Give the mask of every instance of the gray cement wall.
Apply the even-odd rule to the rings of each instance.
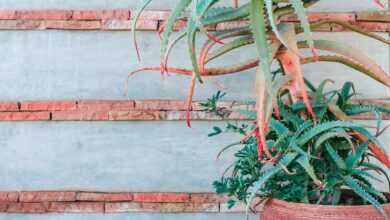
[[[51,122],[15,123],[1,122],[0,127],[0,144],[2,148],[0,159],[3,163],[0,167],[0,191],[12,190],[75,189],[114,191],[212,191],[211,182],[219,176],[228,163],[229,156],[221,161],[215,161],[215,157],[220,148],[234,139],[234,137],[207,138],[208,130],[215,122],[202,122],[194,123],[194,129],[187,129],[183,122]],[[0,31],[0,92],[0,100],[95,99],[125,99],[124,88],[127,73],[142,66],[158,64],[159,41],[155,33],[145,32],[139,34],[143,60],[138,65],[130,40],[130,34],[126,32],[12,31]],[[129,82],[130,87],[128,95],[131,99],[184,99],[186,95],[188,79],[184,77],[172,76],[162,79],[158,73],[147,73],[133,77]],[[37,9],[48,8],[85,9],[134,8],[142,1],[124,0],[119,1],[107,0],[1,0],[0,9]],[[173,220],[244,219],[242,215],[202,215],[120,214],[122,215],[0,215],[0,219],[53,220],[70,219],[74,220],[95,219],[113,220],[126,219],[149,220]],[[317,81],[328,77],[339,83],[352,78],[357,84],[358,90],[367,97],[390,98],[389,91],[367,78],[336,64],[322,64],[318,66],[309,65],[305,67],[305,74]],[[245,100],[253,98],[253,71],[248,71],[243,74],[208,79],[196,92],[196,99],[204,99],[219,89],[221,83],[228,93],[228,99]],[[369,39],[349,33],[322,33],[315,36],[347,41],[374,57],[385,69],[389,70],[389,48]],[[316,11],[334,11],[332,7],[338,6],[338,11],[371,10],[377,9],[372,0],[346,0],[344,4],[330,0],[326,0],[317,7]],[[188,65],[183,43],[175,51],[171,61],[173,65],[184,66]],[[252,57],[250,51],[225,58],[221,63]],[[175,1],[156,1],[152,8],[170,8]],[[390,136],[387,132],[383,137],[383,142],[388,146]]]

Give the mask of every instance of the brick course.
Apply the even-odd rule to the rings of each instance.
[[[0,10],[0,30],[40,30],[49,29],[72,30],[103,30],[107,31],[130,30],[131,26],[131,19],[132,11],[125,9],[114,9],[112,10]],[[360,26],[369,31],[384,32],[390,32],[389,27],[385,24],[390,22],[390,11],[364,11],[362,12],[336,13],[313,12],[308,14],[309,20],[314,21],[329,19],[334,19],[346,21]],[[157,31],[159,26],[161,27],[168,18],[171,12],[160,10],[146,10],[141,15],[137,25],[137,30],[152,31]],[[228,22],[220,24],[216,27],[206,27],[210,30],[218,30],[235,28],[247,25],[246,21],[238,21],[236,22]],[[315,29],[314,31],[346,31],[340,28],[332,28],[328,25],[324,25]],[[282,21],[287,22],[299,22],[298,18],[294,15],[282,17]],[[182,20],[177,22],[174,29],[177,31],[185,26],[186,21]]]
[[[24,101],[18,102],[0,102],[0,121],[72,121],[173,121],[186,119],[186,106],[185,101],[175,100],[144,100],[140,101],[128,100],[81,100],[77,101],[67,100],[65,101],[61,100],[57,101],[54,100],[50,101]],[[233,112],[228,115],[226,119],[235,120],[249,120],[247,116],[240,114],[237,110],[241,109],[254,111],[254,105],[241,103],[236,101],[230,102],[225,101],[218,103],[218,107]],[[221,118],[212,113],[207,112],[201,107],[200,102],[194,102],[190,114],[191,120],[202,120],[219,121]],[[389,108],[390,104],[389,100],[355,100],[354,103],[370,104],[374,104]],[[368,113],[354,116],[355,119],[361,119],[368,120],[375,119],[375,115]],[[390,113],[382,113],[382,119],[386,120],[390,119]]]

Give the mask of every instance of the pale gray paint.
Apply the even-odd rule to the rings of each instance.
[[[57,31],[31,31],[27,32],[13,31],[1,31],[0,36],[0,51],[8,51],[0,54],[0,100],[48,99],[126,99],[124,87],[128,73],[141,67],[159,64],[159,40],[154,32],[140,32],[139,36],[142,58],[142,62],[138,65],[128,32],[79,32]],[[186,99],[189,78],[182,76],[173,76],[162,78],[159,72],[144,72],[129,79],[129,98],[134,99]],[[309,65],[305,67],[305,73],[318,81],[329,77],[339,83],[353,78],[357,85],[358,91],[368,97],[390,97],[385,93],[386,89],[367,77],[356,73],[340,64],[323,64]],[[244,73],[221,77],[208,78],[203,85],[198,85],[195,96],[196,99],[205,99],[217,90],[222,88],[228,92],[228,99],[240,100],[253,98],[254,78],[254,69]],[[389,48],[373,40],[350,33],[323,33],[323,38],[343,40],[353,44],[374,58],[385,69],[389,69]],[[171,66],[188,67],[188,58],[186,46],[183,42],[173,52],[170,60]],[[253,50],[245,50],[245,52],[236,53],[214,63],[213,65],[225,66],[234,61],[242,62],[255,56]]]
[[[120,191],[163,191],[183,192],[190,191],[194,192],[213,191],[212,182],[217,179],[227,166],[229,156],[219,162],[215,160],[218,152],[222,147],[238,138],[225,136],[216,138],[208,138],[207,134],[213,124],[204,122],[194,122],[192,129],[185,128],[185,122],[72,122],[66,123],[48,122],[33,122],[31,123],[0,123],[1,134],[0,139],[1,152],[0,159],[4,163],[0,168],[0,190],[77,190]]]

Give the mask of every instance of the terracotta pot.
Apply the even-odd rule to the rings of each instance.
[[[261,217],[260,220],[384,220],[384,218],[374,207],[369,205],[357,206],[336,206],[316,205],[312,205],[296,203],[291,203],[275,199],[269,199],[264,205],[260,213]],[[390,217],[390,204],[387,204],[383,206]]]

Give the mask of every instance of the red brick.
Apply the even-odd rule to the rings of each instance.
[[[221,120],[221,118],[213,113],[211,113],[203,111],[191,111],[190,114],[190,119],[195,120]],[[177,120],[185,120],[186,118],[186,111],[167,111],[166,114],[166,120],[172,121]]]
[[[371,22],[358,22],[352,24],[355,25],[367,31],[374,32],[388,32],[390,28],[390,24],[389,23]],[[332,31],[338,32],[343,31],[349,31],[349,29],[347,29],[339,25],[335,24],[333,25],[332,26]]]
[[[71,21],[57,20],[59,21],[51,20],[46,20],[48,21],[44,21],[44,27],[47,29],[52,29],[71,30],[98,30],[102,28],[102,25],[100,21]]]
[[[109,112],[109,119],[113,121],[146,121],[163,120],[165,117],[165,112],[160,111],[156,111],[144,110],[142,111],[115,111]]]
[[[224,203],[228,200],[227,199],[225,196],[221,196],[214,193],[192,193],[190,196],[190,202],[195,203]]]
[[[103,201],[110,202],[128,201],[132,201],[134,199],[133,198],[132,194],[127,192],[119,193],[107,193],[81,192],[77,194],[77,200],[80,201],[100,201],[105,202]]]
[[[16,19],[16,11],[14,10],[0,10],[0,19],[5,20],[11,20]]]
[[[142,203],[132,202],[119,202],[115,203],[105,203],[105,212],[108,213],[114,213],[131,212],[144,212],[146,211],[142,209],[141,204]]]
[[[8,205],[7,212],[12,213],[43,213],[47,212],[47,204],[41,203],[9,203]]]
[[[390,11],[368,11],[364,12],[357,12],[357,20],[360,21],[373,21],[386,22],[390,22]]]
[[[322,20],[329,20],[327,19],[339,20],[349,22],[355,22],[356,20],[356,14],[354,13],[337,13],[319,12],[311,12],[313,13],[308,13],[308,18],[310,22],[314,22]],[[296,15],[289,15],[282,18],[281,21],[295,22],[299,22],[300,21]]]
[[[187,26],[187,21],[185,20],[180,20],[176,21],[176,22],[173,28],[174,31],[177,31],[181,30]],[[159,27],[161,27],[165,25],[165,21],[160,21],[159,23]]]
[[[1,213],[6,212],[7,212],[8,204],[8,202],[0,202],[0,212],[3,212]]]
[[[232,208],[228,208],[228,204],[227,203],[224,203],[220,204],[220,212],[225,213],[239,213],[246,212],[246,208],[245,204],[239,203],[235,204]]]
[[[105,30],[111,30],[115,31],[124,30],[131,30],[131,28],[132,22],[127,20],[119,20],[113,19],[103,20],[102,29]],[[148,20],[138,20],[136,27],[137,30],[144,31],[156,31],[158,26],[158,21]]]
[[[208,212],[208,213],[212,212],[214,213],[219,211],[219,204],[213,203],[212,204],[208,203],[199,204],[193,203],[142,203],[141,207],[143,211],[148,212],[172,213],[195,213],[199,212],[204,213]]]
[[[95,111],[103,111],[122,110],[130,110],[134,109],[135,103],[134,101],[122,100],[118,100],[120,101],[79,101],[78,104],[78,109],[82,110]]]
[[[361,114],[353,116],[352,118],[356,120],[374,120],[376,119],[376,115],[372,113],[363,113],[365,114]],[[390,120],[390,113],[382,113],[381,115],[381,119],[384,120]]]
[[[20,202],[41,202],[70,201],[75,201],[76,199],[76,194],[75,192],[57,191],[36,191],[34,192],[21,192],[20,195],[20,199],[19,197]]]
[[[76,108],[76,102],[74,101],[26,101],[21,103],[21,111],[52,111],[71,110],[75,110]]]
[[[67,20],[71,18],[72,16],[72,11],[66,10],[21,10],[23,11],[17,11],[15,16],[19,19],[26,20]]]
[[[135,108],[138,110],[185,110],[187,109],[185,101],[167,100],[143,100],[141,101],[136,101],[135,104]]]
[[[120,203],[106,203],[105,207],[105,211],[108,213],[132,212],[149,212],[172,213],[184,213],[207,212],[218,212],[219,205],[215,203],[211,204],[203,203],[205,204],[185,203],[152,203],[146,202],[148,203],[126,202]]]
[[[0,192],[0,202],[17,202],[19,198],[19,193],[17,192]]]
[[[18,103],[16,102],[0,102],[0,111],[17,111],[19,110]]]
[[[158,27],[158,21],[152,20],[147,20],[141,19],[137,21],[136,29],[142,31],[156,31]]]
[[[131,21],[125,20],[119,20],[107,19],[109,20],[104,20],[102,24],[102,28],[103,30],[114,31],[121,31],[130,30],[131,28]]]
[[[238,28],[245,27],[249,25],[249,22],[245,21],[232,21],[230,22],[226,22],[220,23],[216,26],[216,30],[226,30]]]
[[[53,112],[52,115],[52,120],[59,121],[104,121],[109,119],[108,116],[108,112],[106,111],[84,111],[80,110],[82,111],[61,111]]]
[[[113,10],[78,10],[73,12],[73,17],[71,17],[75,20],[105,20],[110,19],[125,20],[129,20],[130,18],[130,11],[128,10],[120,9],[117,9]]]
[[[48,211],[50,212],[64,213],[62,212],[70,213],[103,213],[104,211],[104,203],[102,202],[53,202],[49,204]]]
[[[134,201],[139,202],[157,202],[155,203],[162,202],[188,202],[190,197],[188,193],[134,193]]]
[[[41,29],[43,28],[42,23],[41,21],[25,20],[0,20],[0,30],[30,30]]]
[[[170,11],[158,10],[146,10],[140,15],[140,19],[147,20],[167,20],[169,17],[171,13]],[[131,13],[134,14],[135,16],[135,13]]]
[[[0,121],[30,121],[49,120],[50,118],[50,113],[48,112],[0,112]]]
[[[390,23],[385,23],[375,22],[377,23],[371,22],[357,22],[356,25],[367,31],[374,32],[390,32]]]

